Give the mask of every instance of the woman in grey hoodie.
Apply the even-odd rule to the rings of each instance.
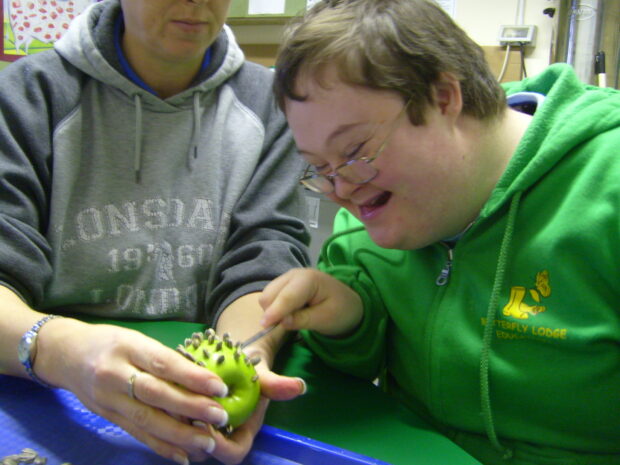
[[[307,265],[308,234],[301,219],[301,200],[294,173],[303,169],[284,119],[271,100],[271,71],[247,61],[224,22],[231,0],[108,0],[93,5],[77,18],[53,50],[18,60],[0,74],[0,372],[71,390],[90,409],[116,423],[163,456],[184,464],[211,455],[226,463],[237,463],[247,452],[264,415],[265,401],[250,420],[229,438],[182,422],[189,414],[205,423],[224,425],[227,415],[209,396],[223,395],[227,389],[221,380],[153,340],[120,327],[87,324],[77,319],[45,316],[77,314],[114,318],[169,319],[203,322],[240,340],[257,331],[262,313],[257,296],[267,282],[291,268]],[[264,396],[276,399],[292,398],[304,391],[304,381],[277,376],[268,367],[283,332],[278,329],[248,350],[263,357],[261,387]],[[181,381],[193,394],[174,387]]]

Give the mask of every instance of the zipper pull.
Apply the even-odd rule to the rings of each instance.
[[[447,284],[449,280],[449,276],[451,271],[453,259],[453,252],[451,248],[448,248],[448,258],[444,266],[436,280],[436,286],[443,286]]]

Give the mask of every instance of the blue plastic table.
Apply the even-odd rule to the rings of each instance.
[[[317,359],[302,344],[296,343],[286,347],[278,361],[275,371],[304,378],[309,386],[307,394],[292,401],[271,403],[263,428],[257,436],[252,450],[242,465],[360,465],[364,464],[421,465],[479,465],[479,463],[452,442],[430,428],[371,384],[333,371]],[[0,375],[0,457],[18,453],[24,448],[31,448],[48,459],[47,465],[59,465],[66,462],[76,465],[173,465],[171,461],[163,459],[115,425],[87,410],[72,393],[59,389],[45,389],[27,380]],[[141,331],[173,347],[193,332],[205,328],[191,323],[167,322],[114,322]],[[214,464],[219,462],[212,460],[205,463]]]

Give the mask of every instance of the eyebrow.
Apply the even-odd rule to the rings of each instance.
[[[358,122],[353,123],[345,124],[340,126],[327,137],[325,145],[329,146],[334,139],[338,137],[355,127],[366,123]],[[311,152],[302,150],[298,148],[299,153],[303,155],[312,156],[318,156]]]

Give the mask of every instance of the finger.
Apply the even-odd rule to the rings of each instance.
[[[330,320],[330,313],[324,312],[322,304],[317,306],[309,307],[295,311],[295,312],[285,316],[280,323],[283,328],[287,330],[299,330],[304,329],[322,331],[325,326],[329,327],[332,323]]]
[[[284,317],[280,322],[280,326],[289,331],[302,330],[313,330],[326,335],[339,335],[344,327],[345,329],[353,325],[348,320],[358,320],[357,313],[349,315],[346,309],[339,307],[334,308],[334,302],[326,301],[315,305],[298,310]]]
[[[134,372],[129,381],[129,397],[133,397],[145,404],[169,412],[175,417],[185,417],[197,420],[201,420],[219,426],[225,426],[228,422],[228,414],[217,402],[206,396],[194,393],[181,387],[155,377],[148,373]]]
[[[145,444],[155,452],[163,457],[174,460],[178,463],[188,464],[188,458],[205,458],[215,449],[215,441],[213,437],[204,431],[173,418],[162,411],[151,407],[138,401],[128,399],[117,403],[118,410],[101,412],[102,416],[115,423],[137,439]]]
[[[228,389],[224,382],[216,375],[210,371],[198,366],[186,359],[177,352],[152,339],[145,336],[140,340],[139,351],[134,345],[129,349],[130,361],[139,369],[154,376],[182,386],[191,391],[209,396],[223,397],[227,395]]]
[[[262,397],[255,411],[249,419],[242,425],[234,430],[231,436],[227,437],[216,431],[212,432],[216,443],[216,447],[212,455],[215,458],[225,464],[237,464],[247,455],[251,448],[254,438],[262,425],[269,400]]]
[[[266,369],[264,369],[259,371],[259,378],[261,385],[261,394],[271,400],[283,401],[292,399],[306,393],[307,389],[305,381],[300,378],[289,377],[280,375]]]
[[[292,273],[290,275],[277,294],[273,298],[271,304],[265,310],[262,322],[265,326],[276,323],[296,311],[314,303],[313,301],[315,297],[317,288],[311,274],[303,272],[308,270],[300,270],[300,272]]]
[[[290,278],[292,270],[291,270],[276,278],[267,284],[261,293],[259,297],[259,303],[263,309],[267,308],[271,305],[273,301],[280,292],[287,284]]]

